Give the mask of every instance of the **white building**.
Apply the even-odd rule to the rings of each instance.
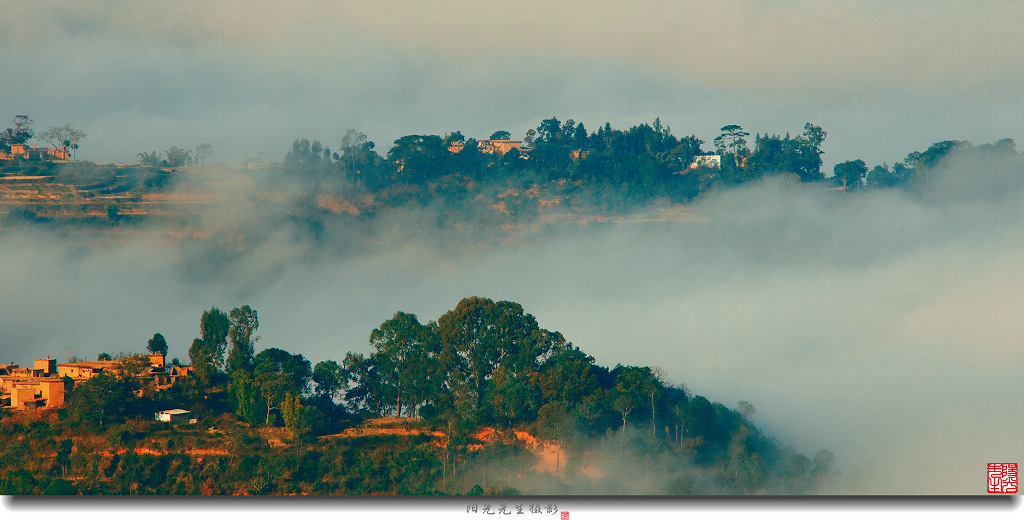
[[[721,168],[721,155],[699,155],[694,157],[694,159],[688,169],[695,169],[701,167],[705,167],[717,169]]]
[[[192,414],[190,411],[182,409],[172,409],[170,410],[161,411],[156,413],[154,419],[160,421],[174,423],[192,423]]]

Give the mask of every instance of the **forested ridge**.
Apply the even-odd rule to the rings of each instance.
[[[19,413],[0,420],[0,435],[11,440],[3,447],[0,494],[555,494],[596,493],[689,494],[795,494],[826,491],[836,475],[833,454],[823,449],[810,458],[764,434],[753,422],[754,406],[743,400],[731,408],[693,393],[681,383],[673,384],[660,368],[628,365],[602,366],[559,333],[543,329],[518,303],[470,296],[435,321],[421,323],[415,315],[399,311],[369,334],[370,354],[348,352],[340,361],[326,360],[313,364],[302,355],[274,347],[256,351],[258,313],[247,305],[224,312],[214,307],[201,313],[200,334],[188,349],[194,373],[170,387],[156,391],[140,377],[141,365],[133,370],[128,354],[120,376],[101,375],[74,386],[64,409]],[[153,422],[154,411],[183,407],[197,415],[197,425]],[[554,468],[540,466],[536,445],[544,443],[557,457]],[[372,429],[388,416],[407,419],[394,423],[406,430]],[[166,353],[162,335],[156,333],[146,348]]]
[[[247,166],[264,170],[257,192],[288,193],[288,202],[273,209],[320,241],[337,240],[336,228],[366,225],[398,210],[431,212],[420,223],[481,237],[511,236],[561,222],[588,223],[674,205],[686,205],[708,193],[773,177],[854,192],[869,189],[916,190],[950,157],[1019,157],[1012,138],[978,146],[962,140],[944,140],[899,159],[871,167],[860,159],[843,160],[828,171],[821,170],[827,130],[807,122],[798,134],[750,134],[737,124],[727,125],[709,143],[695,135],[677,136],[658,119],[620,130],[607,123],[590,132],[582,123],[551,117],[513,141],[511,132],[500,130],[479,141],[456,130],[443,135],[413,134],[401,137],[383,152],[363,133],[349,129],[334,150],[317,139],[296,138],[280,163]],[[196,225],[193,214],[201,204],[223,204],[215,198],[202,195],[223,183],[224,174],[208,174],[207,158],[216,154],[212,145],[204,143],[193,150],[172,146],[165,152],[141,152],[138,166],[17,160],[0,161],[0,169],[12,179],[33,178],[9,182],[13,192],[38,192],[36,197],[0,198],[9,209],[3,223],[44,222],[102,227],[155,223],[182,226]],[[235,167],[236,174],[248,176],[254,171]],[[709,153],[718,159],[705,161]]]

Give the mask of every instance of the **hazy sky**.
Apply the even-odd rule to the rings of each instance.
[[[1024,119],[1024,37],[1018,29],[1024,6],[1015,2],[807,2],[803,1],[635,2],[189,2],[82,1],[72,2],[19,2],[4,6],[0,32],[0,119],[29,114],[39,131],[67,123],[88,132],[78,157],[98,161],[135,161],[137,152],[213,143],[213,162],[280,161],[296,137],[318,138],[335,149],[349,127],[364,131],[383,154],[395,138],[412,133],[443,133],[456,130],[481,139],[502,128],[519,137],[546,117],[571,118],[593,130],[607,121],[621,129],[660,117],[678,135],[696,134],[709,145],[724,124],[740,124],[750,132],[799,133],[808,120],[827,130],[825,166],[853,158],[892,163],[941,139],[966,139],[979,144],[1007,137],[1020,139],[1018,122]]]

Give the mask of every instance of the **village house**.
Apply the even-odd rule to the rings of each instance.
[[[112,375],[116,375],[118,373],[117,369],[118,361],[95,361],[93,362],[79,362],[63,363],[59,365],[58,372],[60,377],[69,377],[77,382],[84,381],[105,373]]]
[[[104,373],[115,376],[120,374],[124,363],[124,360],[111,360],[109,361],[74,362],[57,364],[57,369],[59,377],[69,377],[77,381],[84,381]],[[146,356],[137,356],[143,364],[143,374],[154,378],[158,385],[167,384],[167,374],[165,370],[165,358],[160,353]]]
[[[488,139],[478,141],[478,151],[485,153],[503,155],[514,149],[518,150],[521,156],[526,156],[532,148],[523,146],[523,140],[506,140]],[[459,153],[465,148],[465,143],[461,141],[456,141],[448,145],[449,152],[454,153]]]
[[[192,370],[192,365],[172,365],[167,372],[169,377],[169,384],[173,384],[180,379],[191,376]]]
[[[65,399],[65,388],[63,380],[57,376],[56,359],[46,359],[35,360],[33,368],[21,368],[14,363],[6,364],[0,364],[0,392],[5,396],[2,401],[3,406],[19,410],[23,410],[41,407],[56,407],[63,406]]]
[[[58,363],[56,359],[47,358],[35,360],[32,368],[23,368],[14,363],[0,364],[0,406],[21,410],[43,407],[59,407],[65,404],[65,385],[64,378],[70,378],[77,384],[102,374],[116,376],[120,374],[124,364],[123,360]],[[165,365],[165,357],[161,353],[136,357],[142,362],[142,377],[151,380],[155,388],[167,387],[183,377],[187,377],[191,372],[191,366],[172,366],[169,371]]]
[[[65,161],[69,160],[70,154],[65,150],[50,148],[39,148],[34,146],[29,148],[22,144],[12,144],[10,152],[0,151],[0,160],[11,160],[17,158],[28,160],[46,160]]]
[[[495,154],[503,155],[514,149],[518,150],[521,156],[527,154],[531,149],[522,146],[523,140],[492,140],[480,140],[478,145],[481,152]]]
[[[9,397],[5,399],[5,406],[17,410],[22,410],[46,407],[59,407],[65,404],[65,386],[63,380],[54,377],[38,378],[2,377],[0,381],[3,393]]]

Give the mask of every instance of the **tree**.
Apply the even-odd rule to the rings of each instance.
[[[611,374],[614,379],[614,384],[609,393],[612,408],[621,414],[623,431],[625,431],[628,415],[636,408],[643,405],[645,395],[650,377],[649,367],[626,366],[618,365],[612,370]]]
[[[683,420],[684,432],[687,436],[695,438],[697,445],[702,444],[706,436],[713,431],[715,419],[715,411],[709,400],[702,396],[698,395],[692,398],[687,404]]]
[[[560,349],[545,360],[541,367],[539,377],[539,384],[544,402],[561,402],[570,407],[575,406],[582,402],[585,396],[593,394],[599,387],[598,377],[599,367],[594,365],[594,358],[575,347],[570,345],[564,348]]]
[[[880,188],[897,186],[906,180],[901,174],[907,170],[901,169],[895,172],[890,169],[889,165],[884,163],[881,165],[876,165],[866,176],[866,185]]]
[[[153,337],[148,341],[147,348],[148,351],[153,354],[158,354],[166,356],[168,352],[168,345],[163,335],[159,333],[155,333]]]
[[[288,394],[291,387],[291,381],[287,375],[279,372],[263,372],[257,374],[255,382],[266,406],[266,423],[271,425],[271,411],[279,408],[284,396]]]
[[[291,392],[296,395],[303,395],[308,392],[309,384],[312,374],[311,363],[300,354],[291,354],[284,350],[276,348],[264,349],[254,358],[255,366],[254,372],[258,378],[262,375],[270,374],[283,376],[286,385],[285,392]],[[274,402],[279,402],[279,399]]]
[[[210,156],[211,156],[214,150],[212,144],[208,143],[202,143],[195,146],[195,158],[199,165],[200,166],[205,166],[205,159]]]
[[[201,337],[194,340],[189,350],[193,368],[200,381],[205,385],[209,385],[215,376],[224,367],[224,355],[227,344],[227,339],[231,325],[228,315],[214,306],[208,311],[204,311],[201,318],[200,327]]]
[[[507,131],[503,130],[499,130],[492,133],[489,138],[491,140],[507,140],[511,139],[511,133]]]
[[[166,162],[167,166],[173,168],[185,166],[188,164],[191,158],[191,151],[175,146],[171,146],[166,152]]]
[[[657,434],[656,415],[656,398],[664,387],[667,375],[661,367],[647,367],[649,375],[645,380],[643,387],[644,393],[650,397],[651,411],[652,435],[653,440]]]
[[[258,314],[248,304],[238,308],[232,309],[229,313],[230,326],[228,336],[231,345],[226,364],[226,372],[230,374],[236,370],[244,370],[251,371],[254,367],[254,347],[259,338],[254,335],[259,325]]]
[[[485,399],[488,381],[496,368],[504,367],[508,376],[523,381],[537,372],[539,365],[552,349],[565,343],[561,334],[540,329],[534,317],[524,312],[522,306],[514,302],[493,300],[475,296],[461,300],[454,310],[448,312],[438,320],[438,335],[443,347],[458,353],[465,361],[465,366],[468,370],[465,381],[475,397],[476,409],[481,408]]]
[[[736,412],[742,416],[744,420],[746,420],[753,416],[756,411],[754,406],[746,400],[741,400],[737,402]]]
[[[336,361],[330,360],[326,360],[317,363],[314,367],[312,376],[312,380],[315,384],[315,389],[316,393],[326,397],[332,401],[339,397],[346,386],[348,377],[344,370]]]
[[[746,142],[745,137],[749,136],[749,132],[745,132],[740,125],[733,124],[722,127],[720,136],[716,137],[714,142],[720,153],[728,152],[737,155],[747,151]]]
[[[820,170],[822,162],[820,157],[823,153],[821,146],[826,137],[827,133],[819,126],[806,122],[803,129],[802,140],[805,145],[801,150],[802,159],[801,166],[796,173],[800,176],[804,182],[821,180],[823,176]]]
[[[782,481],[783,491],[790,494],[802,494],[812,484],[809,480],[809,473],[812,463],[807,456],[800,453],[791,453],[785,460],[781,473]]]
[[[834,177],[836,182],[840,184],[845,188],[850,187],[859,187],[868,172],[866,164],[863,160],[858,159],[836,164],[834,168]]]
[[[158,167],[167,163],[161,159],[161,154],[155,151],[150,152],[141,152],[137,154],[140,164],[144,166]]]
[[[817,478],[819,483],[819,492],[824,493],[826,485],[836,473],[833,470],[833,465],[835,461],[835,457],[833,453],[826,449],[821,449],[813,456],[813,464],[810,471],[811,475]]]
[[[131,404],[137,399],[135,393],[138,389],[131,378],[118,378],[105,374],[100,374],[76,386],[67,402],[68,416],[72,424],[80,424],[94,430],[102,430],[105,425],[123,421]]]
[[[347,376],[345,397],[346,405],[356,409],[363,409],[382,414],[384,408],[388,403],[381,402],[380,395],[384,393],[379,390],[381,386],[377,372],[377,367],[372,357],[367,357],[360,353],[356,354],[349,352],[343,360],[342,365]]]
[[[431,399],[432,395],[439,389],[439,375],[436,367],[437,341],[432,329],[419,323],[415,315],[399,311],[370,334],[370,342],[376,351],[371,355],[377,367],[381,385],[382,399],[395,402],[395,417],[400,416],[404,404],[410,416],[414,415],[418,406]]]
[[[761,455],[757,451],[757,435],[747,424],[741,424],[733,433],[726,450],[727,458],[727,476],[736,488],[747,494],[757,490],[759,477],[763,469],[763,461]]]
[[[10,151],[11,145],[23,145],[35,135],[32,126],[32,120],[26,115],[16,115],[13,119],[13,127],[7,129],[3,132],[0,132],[0,150],[6,151]]]
[[[108,353],[103,352],[105,353],[100,353],[97,358],[97,361],[110,361],[112,360],[112,356]]]
[[[388,152],[387,157],[395,169],[396,179],[403,180],[407,183],[417,184],[437,178],[445,174],[445,159],[451,155],[447,148],[444,139],[436,135],[407,135],[394,141],[394,145]]]
[[[253,425],[259,419],[261,390],[256,381],[249,371],[239,370],[231,373],[229,387],[236,413],[242,420]]]
[[[78,147],[78,143],[86,137],[85,132],[72,128],[68,123],[61,127],[52,127],[42,134],[40,137],[54,147],[59,148],[65,152],[72,151],[76,151]]]
[[[292,431],[295,438],[299,437],[305,432],[304,407],[300,402],[299,397],[288,392],[282,401],[280,406],[282,417],[286,427]]]
[[[66,477],[71,455],[72,453],[74,443],[72,439],[68,438],[61,440],[55,455],[55,462],[61,466],[62,476]]]

